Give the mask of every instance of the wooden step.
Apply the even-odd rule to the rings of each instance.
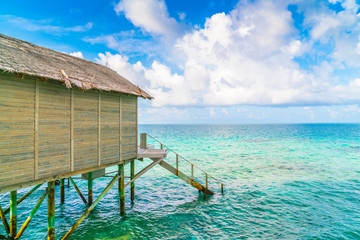
[[[202,185],[196,181],[180,171],[178,171],[168,163],[165,161],[163,160],[158,163],[158,164],[167,170],[180,178],[186,182],[199,190],[199,191],[204,192],[206,191],[206,195],[214,195],[214,194],[211,190],[207,189]],[[159,159],[155,159],[149,158],[155,162],[159,161],[157,160]]]

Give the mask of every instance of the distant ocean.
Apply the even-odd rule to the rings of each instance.
[[[209,187],[217,194],[204,200],[197,190],[179,180],[160,166],[156,166],[136,181],[136,200],[134,204],[130,203],[129,189],[126,190],[126,215],[123,219],[119,214],[119,204],[117,186],[113,188],[73,234],[71,239],[312,239],[360,239],[360,124],[269,124],[265,125],[140,125],[139,132],[147,132],[226,184],[224,195],[221,195],[220,186],[209,179]],[[83,203],[73,188],[66,188],[66,204],[59,206],[59,191],[57,185],[56,194],[56,234],[58,240],[65,234],[86,209]],[[24,234],[24,239],[45,239],[47,227],[47,205],[45,201]],[[20,225],[24,222],[42,192],[38,191],[18,207]],[[98,196],[111,178],[103,178],[94,182],[94,196]],[[180,161],[180,170],[190,174],[190,165]],[[7,207],[9,195],[0,195],[0,200],[3,208]],[[151,162],[151,160],[136,163],[137,171]],[[195,175],[200,182],[204,183],[204,176],[195,170]],[[87,185],[85,181],[77,180],[84,193]],[[169,162],[174,164],[174,155],[169,155]],[[4,229],[0,225],[0,234],[4,234]],[[126,166],[126,175],[129,175],[129,166]]]

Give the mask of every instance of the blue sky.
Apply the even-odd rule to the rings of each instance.
[[[334,0],[312,1],[291,0],[287,1],[263,0],[244,1],[164,0],[77,1],[33,1],[3,0],[0,10],[0,25],[1,33],[106,65],[156,97],[154,101],[140,100],[139,123],[218,123],[222,124],[251,123],[282,123],[359,122],[360,114],[360,2],[355,0]]]

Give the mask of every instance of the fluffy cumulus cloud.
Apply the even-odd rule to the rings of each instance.
[[[115,10],[118,14],[123,13],[127,19],[133,23],[136,26],[151,34],[160,35],[171,37],[177,37],[182,31],[183,26],[176,21],[175,19],[170,17],[164,0],[122,0],[116,5]]]
[[[294,25],[292,14],[288,9],[288,4],[282,1],[260,0],[252,2],[241,1],[231,13],[217,13],[207,19],[203,28],[194,29],[178,38],[174,44],[172,53],[179,59],[176,63],[182,71],[174,74],[171,67],[173,63],[166,64],[155,61],[147,68],[140,62],[130,64],[128,57],[118,54],[99,54],[98,62],[109,66],[150,93],[155,97],[154,106],[162,106],[201,105],[205,106],[228,105],[303,105],[356,104],[360,101],[360,79],[349,79],[343,82],[333,75],[335,68],[358,67],[360,63],[360,15],[356,12],[359,6],[353,1],[344,1],[340,3],[344,10],[337,12],[330,9],[326,6],[320,6],[317,11],[304,9],[304,28],[310,29],[309,36],[301,37]],[[169,16],[164,1],[153,0],[143,1],[122,0],[116,7],[117,12],[122,12],[135,25],[152,34],[173,35],[173,29],[178,29],[178,23]],[[330,45],[329,56],[325,56],[324,60],[307,68],[302,67],[297,59],[306,55],[313,57],[314,48],[320,44]]]
[[[69,53],[69,55],[84,59],[82,52],[78,51],[76,52]]]

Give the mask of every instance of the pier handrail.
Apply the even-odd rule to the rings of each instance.
[[[203,170],[197,166],[187,159],[176,152],[149,134],[148,133],[144,133],[152,139],[160,144],[161,150],[164,147],[169,150],[169,151],[174,153],[177,157],[177,170],[178,168],[178,157],[182,158],[184,160],[190,164],[191,164],[192,168],[192,179],[194,178],[193,171],[193,167],[197,168],[199,170],[205,174],[206,175],[206,179],[207,177],[211,177],[214,180],[220,184],[221,184],[222,191],[223,193],[223,187],[226,185],[220,181]],[[207,183],[207,179],[206,180]]]

